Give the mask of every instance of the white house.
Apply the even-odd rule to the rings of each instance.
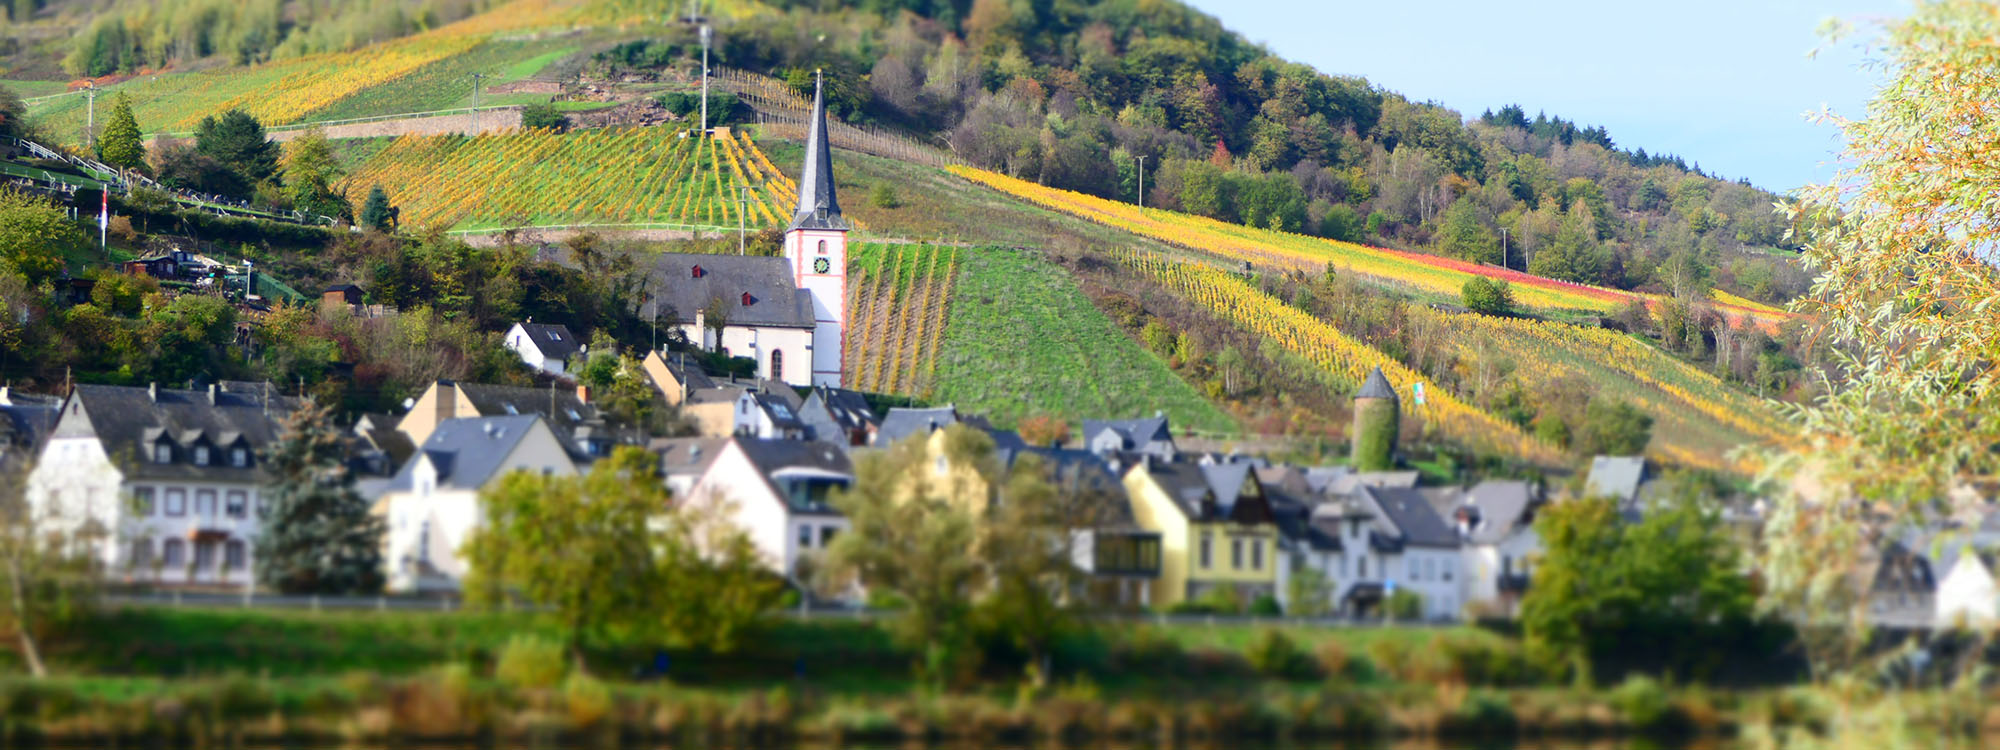
[[[67,399],[27,481],[26,498],[32,510],[58,529],[100,531],[99,558],[113,576],[126,581],[188,586],[242,586],[254,581],[254,546],[265,508],[264,488],[268,480],[258,456],[279,437],[279,420],[299,408],[300,400],[275,395],[262,383],[225,383],[197,391],[79,384]]]
[[[529,367],[546,372],[559,375],[572,371],[572,360],[578,359],[587,349],[565,325],[552,325],[524,322],[515,324],[507,333],[504,340],[507,347],[516,352]]]
[[[484,512],[477,501],[479,492],[513,471],[524,471],[553,476],[576,475],[577,468],[559,435],[539,415],[522,415],[450,419],[439,422],[374,507],[387,523],[383,558],[388,590],[404,592],[457,590],[467,570],[460,549],[480,523]]]
[[[1124,420],[1087,420],[1083,421],[1082,434],[1085,448],[1095,454],[1135,452],[1149,454],[1161,460],[1173,461],[1176,451],[1166,414],[1158,413],[1154,417]]]
[[[1421,617],[1435,621],[1460,617],[1462,576],[1459,537],[1414,488],[1363,486],[1344,500],[1319,504],[1314,510],[1311,524],[1339,542],[1339,552],[1329,578],[1334,581],[1336,606],[1353,615],[1380,611],[1380,604],[1399,590],[1412,591],[1422,599]]]
[[[1945,626],[1989,627],[2000,621],[2000,586],[1995,579],[1995,556],[1960,543],[1951,544],[1956,549],[1940,554],[1938,568],[1948,571],[1938,583],[1934,600],[1937,625]]]
[[[702,435],[712,437],[746,436],[770,439],[804,440],[808,432],[796,411],[797,394],[773,390],[767,383],[757,386],[727,385],[693,391],[683,407],[683,413],[695,422]]]
[[[1513,480],[1487,480],[1468,489],[1447,519],[1457,530],[1463,542],[1461,553],[1464,574],[1461,600],[1492,614],[1514,614],[1525,591],[1530,576],[1533,558],[1541,552],[1540,540],[1532,524],[1538,501],[1538,488],[1526,482]]]
[[[850,486],[854,480],[852,464],[844,451],[830,443],[736,437],[717,448],[705,471],[680,502],[719,511],[748,534],[768,567],[790,579],[802,571],[799,561],[822,554],[835,536],[849,527],[847,521],[826,502],[834,489]]]

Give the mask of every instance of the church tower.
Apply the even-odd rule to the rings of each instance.
[[[836,201],[821,79],[817,84],[799,185],[799,204],[785,235],[784,256],[793,268],[797,288],[810,292],[816,324],[813,335],[812,382],[815,386],[842,387],[846,298],[847,234],[849,228]]]

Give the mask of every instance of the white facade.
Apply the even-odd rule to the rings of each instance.
[[[1338,536],[1341,546],[1340,551],[1306,555],[1306,563],[1322,571],[1333,587],[1331,605],[1341,609],[1358,586],[1380,587],[1384,600],[1396,590],[1409,590],[1422,599],[1422,618],[1428,620],[1449,620],[1461,617],[1464,572],[1459,547],[1410,544],[1392,545],[1386,551],[1372,543],[1370,534],[1378,520],[1366,516],[1350,515],[1339,519]],[[1280,568],[1281,575],[1290,575],[1295,572]]]
[[[757,362],[757,376],[796,386],[813,385],[811,366],[815,353],[816,331],[807,329],[773,326],[758,326],[731,324],[722,329],[720,342],[716,341],[715,331],[707,327],[698,315],[697,321],[679,326],[690,342],[698,342],[703,349],[713,351],[719,348],[731,355],[752,358]]]
[[[801,558],[820,556],[835,536],[849,528],[846,518],[830,511],[800,512],[783,492],[789,494],[794,485],[813,483],[845,485],[852,482],[852,475],[806,468],[780,469],[768,476],[749,458],[738,441],[731,440],[686,495],[690,504],[719,511],[735,526],[748,534],[767,567],[789,578],[795,575]]]
[[[810,292],[816,326],[812,333],[813,347],[809,385],[823,385],[836,388],[843,387],[843,361],[847,290],[847,237],[845,231],[801,228],[786,233],[784,257],[791,262],[797,287]]]
[[[1469,606],[1485,608],[1493,614],[1511,614],[1518,602],[1506,595],[1501,586],[1502,578],[1515,577],[1525,579],[1532,575],[1533,558],[1541,553],[1540,537],[1531,526],[1520,526],[1496,544],[1477,544],[1469,542],[1462,548],[1462,568],[1465,572],[1462,599]]]
[[[1960,553],[1951,569],[1938,584],[1935,600],[1937,626],[1964,625],[1974,627],[1988,627],[2000,620],[2000,586],[1996,586],[1993,572],[1979,556],[1969,549]]]
[[[525,364],[534,369],[558,375],[566,374],[566,364],[563,359],[546,356],[525,330],[522,324],[516,323],[505,335],[505,346],[519,354]]]
[[[439,468],[422,449],[416,453],[392,489],[377,502],[376,510],[385,520],[383,563],[387,590],[395,592],[450,591],[458,589],[468,569],[460,549],[482,522],[483,512],[478,500],[479,492],[515,470],[553,476],[574,476],[578,470],[561,443],[545,421],[534,419],[526,434],[506,448],[493,471],[477,477],[448,476],[440,479]]]

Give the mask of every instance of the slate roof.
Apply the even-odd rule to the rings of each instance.
[[[721,299],[729,325],[803,328],[812,329],[815,325],[810,293],[796,287],[793,271],[788,261],[783,257],[700,254],[662,253],[653,256],[653,279],[647,288],[656,288],[659,295],[660,318],[677,324],[694,323],[696,313],[708,307],[712,300]],[[752,304],[743,304],[746,292]]]
[[[438,488],[477,489],[493,479],[505,459],[541,419],[538,414],[448,419],[441,421],[419,449],[420,456],[429,460],[438,472]],[[408,491],[414,487],[414,474],[418,461],[412,459],[400,469],[389,487],[393,491]]]
[[[1251,466],[1247,463],[1203,464],[1190,461],[1141,461],[1133,470],[1144,471],[1191,520],[1200,521],[1230,520],[1239,523],[1261,523],[1271,521],[1271,509],[1267,502],[1255,501],[1245,502],[1238,496],[1246,479],[1254,479]]]
[[[567,443],[575,443],[579,427],[603,427],[603,420],[597,409],[580,399],[572,388],[540,388],[459,382],[455,384],[479,414],[486,417],[525,415],[539,415],[546,419],[559,438]],[[579,449],[572,444],[572,451]]]
[[[1401,472],[1357,472],[1341,473],[1333,472],[1326,474],[1327,480],[1322,491],[1328,494],[1340,496],[1354,495],[1361,487],[1382,487],[1415,488],[1420,478],[1419,471],[1403,471]],[[1308,476],[1310,482],[1313,475],[1309,471]]]
[[[1363,487],[1359,494],[1382,512],[1380,518],[1390,526],[1400,542],[1410,545],[1432,547],[1456,547],[1460,544],[1456,532],[1436,512],[1418,491],[1412,488],[1386,487]]]
[[[1463,497],[1464,505],[1477,510],[1478,523],[1471,529],[1470,539],[1472,543],[1485,545],[1498,544],[1526,519],[1533,499],[1532,487],[1526,481],[1512,480],[1486,480],[1469,489]]]
[[[868,405],[864,396],[856,391],[819,386],[813,389],[801,411],[811,408],[824,408],[838,426],[847,430],[861,430],[881,423],[881,418],[876,415]]]
[[[580,350],[581,344],[574,334],[563,324],[539,324],[525,322],[520,325],[529,340],[544,357],[552,359],[567,360]]]
[[[705,472],[730,439],[717,437],[685,437],[681,438],[655,438],[648,443],[648,450],[660,456],[660,468],[663,476],[669,477],[682,476],[699,476]]]
[[[1166,415],[1160,415],[1155,417],[1121,420],[1084,420],[1082,430],[1083,439],[1086,445],[1092,444],[1103,431],[1112,431],[1121,438],[1120,450],[1132,450],[1152,441],[1173,441]]]
[[[790,401],[775,393],[765,390],[752,391],[752,395],[758,406],[768,414],[774,427],[781,429],[803,430],[804,426]]]
[[[53,430],[61,414],[61,400],[55,397],[5,392],[0,388],[0,453],[12,453],[16,451],[31,453],[38,451],[42,443]]]
[[[1397,394],[1378,366],[1370,372],[1354,398],[1359,399],[1383,399],[1399,403]]]
[[[1316,503],[1287,489],[1276,488],[1268,484],[1265,488],[1273,519],[1285,541],[1292,545],[1302,545],[1314,551],[1325,552],[1337,552],[1343,549],[1339,536],[1339,520],[1334,518],[1316,518],[1314,512]]]
[[[765,378],[760,378],[756,381],[759,388],[765,393],[785,404],[794,413],[801,411],[805,403],[805,399],[799,395],[796,389],[790,385],[777,380]]]
[[[1930,594],[1936,591],[1937,580],[1929,561],[1899,542],[1891,542],[1880,551],[1869,590],[1874,594],[1897,593]]]
[[[800,190],[797,208],[787,231],[799,229],[820,229],[847,230],[848,226],[842,216],[836,197],[822,88],[823,82],[816,83],[812,117],[808,134],[799,184]]]
[[[658,358],[671,376],[682,383],[688,391],[714,387],[716,384],[700,366],[698,362],[689,357],[683,352],[652,352],[647,355],[649,359]]]
[[[757,468],[759,477],[776,497],[793,513],[838,514],[832,507],[816,502],[802,504],[787,493],[780,491],[774,480],[780,472],[802,472],[820,475],[833,474],[853,478],[853,466],[846,453],[834,444],[816,441],[766,439],[739,437],[734,441],[748,460]]]
[[[1595,456],[1586,481],[1586,494],[1596,497],[1608,497],[1625,503],[1637,499],[1639,487],[1645,478],[1645,459],[1640,456]]]
[[[880,424],[874,445],[886,447],[895,444],[912,435],[925,434],[962,421],[955,407],[947,405],[942,407],[921,408],[903,407],[891,408]]]
[[[228,384],[218,384],[209,390],[197,391],[100,385],[77,385],[52,434],[77,437],[96,436],[112,460],[122,465],[128,479],[155,479],[254,482],[264,478],[255,456],[277,438],[280,431],[279,420],[302,406],[302,399],[268,395],[271,389],[260,387],[255,394],[228,390]],[[193,464],[189,455],[194,444],[204,440],[220,453],[239,440],[253,453],[250,467],[232,467],[219,455],[204,467]],[[164,464],[152,462],[148,447],[163,439],[176,444],[175,461]]]

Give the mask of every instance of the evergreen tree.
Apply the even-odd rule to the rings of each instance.
[[[1532,274],[1581,283],[1596,283],[1601,276],[1605,260],[1597,243],[1594,217],[1581,200],[1572,205],[1553,241],[1550,245],[1537,252],[1528,264],[1528,271]]]
[[[279,145],[269,141],[264,127],[253,117],[239,110],[231,110],[218,116],[204,117],[198,125],[196,135],[196,151],[230,167],[245,177],[247,182],[254,184],[270,178],[276,173],[280,152]]]
[[[286,150],[283,171],[285,193],[295,209],[338,218],[351,218],[352,209],[345,196],[334,191],[333,185],[343,172],[324,133],[315,127],[292,142]]]
[[[98,143],[98,158],[110,166],[136,170],[143,168],[145,151],[140,130],[136,122],[128,96],[121,92],[117,96],[107,125]]]
[[[1498,238],[1479,218],[1472,199],[1469,195],[1453,203],[1443,214],[1438,235],[1439,250],[1444,254],[1477,262],[1498,265],[1501,260],[1501,256]]]
[[[366,199],[358,218],[360,225],[365,228],[385,232],[392,231],[391,220],[392,210],[385,193],[379,184],[372,187]]]
[[[286,593],[356,594],[378,592],[383,584],[381,560],[382,519],[370,513],[368,504],[353,488],[353,478],[344,464],[340,432],[332,426],[328,408],[310,404],[287,417],[280,439],[262,459],[274,483],[266,490],[271,506],[257,543],[258,577],[262,583]]]

